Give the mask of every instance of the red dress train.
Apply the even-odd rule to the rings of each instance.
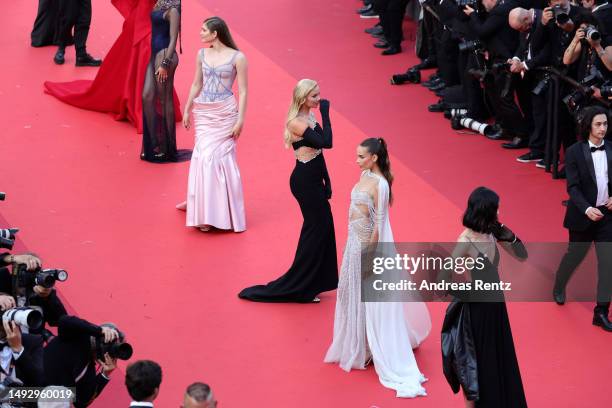
[[[107,55],[94,80],[81,80],[58,83],[45,81],[45,92],[54,96],[64,102],[77,107],[95,111],[112,113],[116,120],[128,120],[137,127],[137,133],[142,133],[143,127],[142,94],[147,67],[150,61],[151,53],[151,25],[150,14],[156,0],[111,0],[113,4],[125,18],[122,31]],[[175,90],[174,92],[175,118],[177,122],[181,122],[180,104]]]

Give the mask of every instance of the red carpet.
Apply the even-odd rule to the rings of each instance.
[[[210,383],[223,407],[391,407],[411,405],[421,407],[463,406],[462,398],[452,394],[442,375],[439,332],[445,304],[430,304],[434,330],[416,354],[421,369],[429,379],[426,398],[403,401],[379,384],[374,369],[349,373],[321,362],[331,339],[335,293],[324,294],[320,305],[253,304],[241,301],[235,295],[246,285],[265,282],[285,272],[293,256],[301,222],[298,208],[289,191],[288,180],[293,164],[292,152],[283,149],[282,128],[295,80],[308,76],[320,81],[323,96],[331,100],[336,147],[326,155],[334,189],[333,205],[340,256],[345,237],[349,192],[360,173],[354,162],[356,145],[367,135],[383,136],[389,141],[396,180],[391,220],[397,241],[452,240],[460,233],[460,217],[469,191],[481,184],[497,190],[502,198],[501,217],[527,241],[563,241],[566,236],[561,226],[564,185],[531,166],[515,162],[516,155],[479,136],[455,134],[440,115],[427,113],[426,105],[436,100],[421,86],[390,87],[387,77],[415,63],[411,50],[394,57],[380,57],[363,30],[374,22],[361,20],[354,14],[358,1],[232,0],[183,1],[183,49],[175,85],[183,101],[191,82],[201,20],[214,13],[225,17],[250,64],[250,98],[246,126],[238,148],[245,190],[248,230],[243,234],[224,233],[204,234],[184,227],[184,214],[173,209],[185,197],[188,163],[156,165],[139,161],[140,138],[128,124],[115,122],[107,115],[79,110],[43,94],[42,82],[92,78],[96,69],[75,68],[73,49],[69,49],[64,67],[52,64],[54,48],[30,49],[29,34],[36,10],[35,1],[15,3],[0,19],[7,35],[0,40],[7,60],[3,63],[0,102],[3,118],[0,190],[9,194],[0,207],[5,223],[22,228],[20,246],[39,253],[47,267],[63,267],[71,273],[69,281],[59,286],[62,295],[75,313],[94,322],[113,321],[125,330],[135,347],[135,358],[150,358],[162,363],[165,375],[157,407],[177,406],[188,383],[199,380]],[[610,335],[590,325],[591,305],[512,304],[508,307],[528,402],[533,407],[606,407],[605,378],[612,368]],[[88,50],[97,57],[107,51],[120,31],[121,18],[108,1],[96,0]],[[122,367],[94,407],[127,406]],[[192,147],[193,134],[178,130],[179,147]]]

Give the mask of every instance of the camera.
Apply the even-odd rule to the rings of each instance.
[[[48,289],[53,287],[57,281],[63,282],[68,279],[68,273],[62,269],[41,269],[39,268],[33,271],[27,271],[26,265],[18,265],[16,272],[14,272],[15,287],[28,288],[32,288],[38,285]]]
[[[482,13],[483,9],[481,2],[478,0],[455,0],[455,2],[459,8],[460,10],[464,10],[466,6],[470,6],[475,12],[477,14]]]
[[[14,245],[14,240],[2,237],[0,237],[0,248],[2,248],[12,250],[12,249]]]
[[[611,97],[612,97],[612,82],[608,81],[601,85],[600,91],[602,98],[607,99]]]
[[[488,137],[497,137],[501,131],[498,127],[484,123],[479,122],[471,118],[467,117],[463,115],[458,115],[451,118],[451,128],[455,130],[459,130],[465,128],[469,129]]]
[[[6,197],[6,193],[4,192],[0,192],[0,201],[4,201]]]
[[[116,359],[126,360],[130,359],[133,353],[133,348],[129,343],[116,341],[111,343],[104,343],[103,338],[101,337],[95,337],[95,347],[96,359],[104,361],[104,356],[107,352],[111,358]]]
[[[16,308],[9,309],[2,313],[2,318],[3,322],[14,322],[20,326],[26,327],[31,330],[37,330],[42,327],[43,321],[43,317],[42,313],[38,310],[33,308],[25,307],[18,307]]]
[[[541,95],[547,90],[551,80],[551,76],[549,74],[545,74],[543,78],[537,84],[532,91],[533,95],[539,96]]]
[[[467,113],[467,109],[459,109],[453,108],[444,112],[444,117],[447,119],[451,119],[457,116],[465,116]]]
[[[458,47],[460,52],[469,52],[476,51],[484,49],[484,47],[482,43],[478,40],[466,40],[468,41],[463,41],[459,43]]]
[[[19,231],[19,229],[17,228],[10,228],[8,229],[0,229],[0,237],[3,238],[13,240],[15,240],[15,233],[16,235]]]
[[[420,71],[414,67],[409,69],[406,73],[402,74],[393,75],[390,81],[391,85],[399,85],[408,82],[417,84],[421,82],[421,78]]]
[[[577,89],[562,99],[564,103],[567,106],[570,113],[574,113],[581,109],[590,99],[594,92],[591,87],[598,85],[604,82],[604,78],[600,71],[592,67],[590,74],[583,79],[580,83],[584,87],[581,89]]]
[[[561,25],[566,24],[569,20],[569,16],[567,12],[559,5],[555,5],[557,6],[552,7],[553,14],[554,16],[552,21],[557,23]]]
[[[601,35],[600,33],[595,26],[591,25],[589,25],[584,29],[585,33],[585,37],[590,40],[594,41],[598,41],[601,40]]]

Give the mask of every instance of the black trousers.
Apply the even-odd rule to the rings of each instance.
[[[612,292],[612,251],[610,247],[612,244],[612,212],[606,211],[601,211],[605,214],[603,219],[594,223],[585,231],[581,231],[569,230],[569,242],[567,251],[561,261],[556,274],[555,285],[555,290],[558,291],[564,290],[575,270],[585,258],[593,242],[595,243],[598,267],[597,300],[597,304],[594,310],[595,313],[602,312],[608,314],[610,303],[610,299]]]
[[[59,17],[57,35],[57,42],[60,47],[64,47],[69,44],[71,36],[71,32],[74,28],[74,42],[77,55],[82,55],[86,53],[86,43],[91,22],[92,12],[91,0],[59,0]]]
[[[543,78],[543,75],[531,72],[527,72],[524,79],[528,88],[531,99],[531,110],[533,121],[533,128],[529,137],[529,145],[530,151],[534,154],[539,154],[544,155],[545,151],[546,139],[547,113],[547,100],[546,95],[543,91],[538,95],[533,94],[533,90]]]
[[[384,31],[385,38],[390,45],[393,46],[399,47],[403,38],[403,32],[402,25],[407,5],[409,0],[377,0],[373,2],[374,9],[379,15],[381,24]]]
[[[504,130],[515,136],[527,138],[529,133],[528,125],[523,114],[517,105],[515,101],[516,78],[508,72],[502,70],[491,75],[488,75],[485,81],[485,90],[495,112],[494,113],[496,119]]]

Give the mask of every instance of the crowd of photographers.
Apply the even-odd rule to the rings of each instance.
[[[557,169],[560,147],[567,148],[576,141],[576,126],[583,108],[592,105],[607,106],[612,96],[612,5],[605,0],[582,0],[582,5],[565,0],[425,0],[420,3],[421,10],[418,14],[417,53],[422,62],[404,73],[392,76],[391,84],[421,83],[421,70],[436,67],[436,72],[423,84],[440,97],[439,102],[428,107],[431,112],[444,112],[454,129],[469,128],[495,140],[506,140],[501,146],[507,149],[529,149],[516,157],[519,162],[536,162],[537,167]],[[377,24],[365,31],[379,36],[384,43],[387,30],[378,29],[387,22],[382,18]],[[557,176],[564,177],[561,168]]]

